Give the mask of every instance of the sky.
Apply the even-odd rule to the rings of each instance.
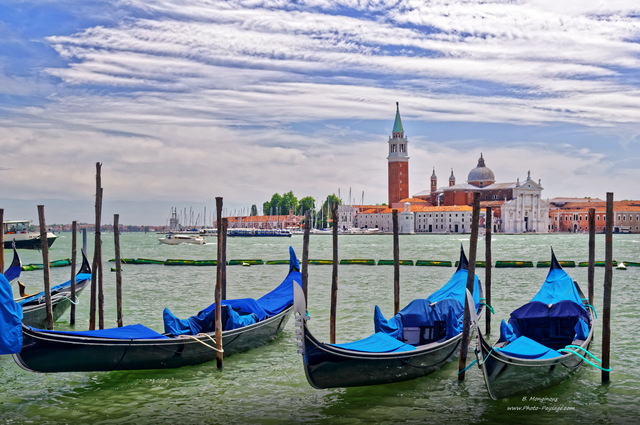
[[[345,203],[387,203],[387,145],[398,101],[409,150],[410,195],[427,189],[434,168],[440,185],[447,185],[451,170],[461,184],[482,155],[499,182],[524,181],[528,173],[544,187],[542,197],[589,197],[605,199],[608,191],[617,199],[640,199],[640,3],[636,0],[406,0],[394,1],[368,0],[3,0],[0,10],[0,202],[5,219],[37,219],[37,205],[44,204],[47,223],[94,222],[96,162],[102,162],[103,224],[119,213],[121,224],[167,224],[172,206],[202,219],[215,209],[215,197],[223,197],[226,215],[235,215],[268,201],[274,193],[292,192],[299,198],[312,195],[319,203],[329,194],[339,194]]]

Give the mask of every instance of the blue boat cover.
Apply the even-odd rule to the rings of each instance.
[[[287,276],[280,285],[257,300],[249,298],[228,300],[222,300],[222,314],[223,330],[237,329],[268,318],[278,314],[293,304],[293,282],[302,282],[299,262],[292,247],[290,247],[290,268]],[[204,332],[212,332],[215,328],[215,302],[208,307],[202,310],[198,314],[185,319],[180,319],[171,313],[168,307],[164,309],[163,314],[165,334],[182,335],[186,334],[195,335]]]
[[[550,270],[541,288],[531,301],[538,301],[548,305],[557,303],[558,301],[568,300],[572,301],[581,306],[582,306],[582,301],[578,291],[572,279],[562,268]]]
[[[14,302],[13,292],[9,282],[5,276],[0,273],[0,354],[13,354],[21,351],[22,343],[22,319],[23,315],[21,306]]]
[[[329,344],[336,347],[355,351],[377,353],[412,351],[416,349],[413,345],[406,344],[382,332],[378,332],[363,339],[356,341],[340,344]]]
[[[24,305],[30,302],[37,300],[45,295],[44,291],[16,301],[21,305]],[[53,294],[62,290],[69,288],[72,285],[70,280],[55,286],[51,288],[50,292]],[[92,277],[91,273],[78,273],[76,276],[76,282],[80,282],[86,280],[90,280]]]
[[[584,307],[578,290],[575,283],[561,267],[557,266],[556,268],[551,268],[542,287],[530,302],[513,311],[507,324],[501,324],[499,342],[514,341],[523,336],[551,349],[555,350],[563,348],[577,339],[585,340],[589,333],[591,319],[590,315]],[[527,352],[521,352],[517,357],[525,357]],[[523,345],[524,349],[529,345]],[[511,346],[512,342],[507,347]]]
[[[526,359],[544,359],[560,357],[562,354],[525,336],[520,336],[502,348],[494,348],[494,350],[505,354],[506,355]]]
[[[46,330],[31,328],[39,332],[77,336],[94,337],[117,339],[168,339],[170,338],[157,332],[141,324],[134,324],[121,327],[103,329],[88,331],[70,331]]]
[[[461,332],[463,327],[464,307],[466,299],[466,285],[468,270],[462,269],[456,271],[449,281],[441,288],[425,299],[415,299],[390,319],[386,319],[377,305],[374,310],[374,324],[375,332],[383,332],[400,340],[407,340],[403,334],[403,328],[412,327],[443,327],[442,331],[443,335],[439,340],[445,340],[453,337]],[[474,283],[473,298],[477,309],[480,303],[480,283],[478,277],[474,275]]]

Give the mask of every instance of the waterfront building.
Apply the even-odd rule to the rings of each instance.
[[[363,229],[372,229],[377,228],[381,232],[389,233],[393,231],[392,222],[392,210],[398,210],[399,233],[403,234],[422,233],[469,233],[471,226],[471,216],[472,208],[466,205],[452,206],[431,206],[412,198],[401,200],[404,209],[391,208],[387,207],[381,210],[365,210],[358,214],[357,221],[359,227]]]
[[[519,179],[515,182],[500,183],[496,181],[493,171],[486,166],[484,156],[481,154],[476,167],[469,172],[466,183],[457,183],[452,169],[448,182],[448,186],[438,188],[435,168],[430,179],[430,189],[417,193],[413,197],[429,202],[434,206],[451,206],[472,205],[474,191],[480,193],[481,207],[492,206],[493,226],[495,232],[515,233],[534,232],[549,232],[549,206],[541,197],[542,188],[540,181],[536,182],[532,180],[528,171],[526,180],[521,184]]]
[[[563,198],[556,198],[550,201],[552,208],[550,212],[551,224],[551,231],[558,232],[585,233],[589,231],[589,210],[593,208],[595,216],[594,218],[596,231],[600,233],[604,232],[606,228],[606,202],[599,199],[595,199],[585,198],[581,199]],[[613,206],[613,231],[616,233],[640,233],[640,201],[614,201]]]

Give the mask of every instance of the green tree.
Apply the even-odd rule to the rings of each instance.
[[[257,216],[258,214],[257,206],[255,204],[251,206],[251,211],[250,215],[253,216]]]
[[[295,196],[291,190],[287,193],[283,194],[281,199],[280,210],[282,215],[287,215],[291,211],[294,213],[298,210],[298,200],[296,196]]]
[[[315,208],[315,200],[312,196],[308,196],[299,200],[297,213],[298,215],[302,215],[306,214],[306,212],[310,210],[313,211]]]
[[[282,196],[277,193],[272,195],[271,200],[263,204],[263,215],[279,215],[281,210]]]

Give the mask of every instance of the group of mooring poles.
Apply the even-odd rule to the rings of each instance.
[[[102,263],[102,245],[100,228],[101,224],[102,203],[101,168],[102,164],[98,162],[96,166],[95,237],[91,284],[91,293],[89,325],[89,330],[96,330],[96,310],[98,315],[98,329],[104,329],[104,301]],[[226,242],[228,222],[226,218],[222,219],[222,211],[223,201],[221,197],[216,197],[218,236],[217,271],[214,297],[216,305],[215,336],[217,356],[216,361],[218,370],[223,370],[223,358],[221,308],[222,300],[226,298]],[[53,308],[51,294],[49,251],[44,205],[37,205],[38,211],[43,267],[46,316],[45,325],[48,330],[53,330]],[[115,255],[117,326],[123,327],[122,298],[122,266],[120,247],[119,214],[114,214],[114,235]],[[75,307],[76,290],[77,221],[72,221],[71,260],[71,290],[70,325],[75,325],[76,305]],[[0,272],[4,272],[4,209],[0,209]],[[83,251],[86,252],[86,232],[83,232]],[[308,228],[306,239],[308,240]]]
[[[331,293],[330,316],[329,320],[330,328],[330,343],[334,344],[336,340],[337,292],[338,294],[338,266],[339,262],[338,257],[338,203],[332,204],[332,217],[334,225],[332,231],[333,242],[332,247],[332,255],[333,261]],[[400,310],[400,275],[398,210],[393,208],[392,213],[393,243],[394,271],[393,285],[394,301],[394,315]],[[310,227],[311,217],[309,211],[305,216],[305,223],[303,245],[302,270],[302,286],[307,302],[308,292],[308,262],[309,240]]]

